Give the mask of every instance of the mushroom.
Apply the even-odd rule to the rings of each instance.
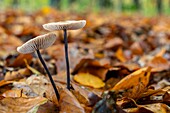
[[[68,47],[67,34],[67,30],[74,30],[79,29],[84,27],[86,23],[86,20],[81,20],[77,21],[73,20],[69,20],[69,21],[56,22],[48,23],[43,25],[43,28],[50,31],[61,30],[63,30],[64,34],[65,51],[65,53],[66,66],[67,74],[67,89],[71,90],[70,89],[70,72],[68,53]]]
[[[17,51],[20,53],[26,54],[31,53],[36,51],[39,59],[40,59],[40,61],[45,69],[48,76],[55,92],[57,99],[59,100],[60,97],[58,91],[56,87],[53,79],[43,59],[39,50],[42,49],[44,49],[50,46],[54,43],[56,39],[56,35],[53,33],[48,33],[50,34],[41,35],[34,38],[28,41],[21,46],[19,47],[17,47]]]

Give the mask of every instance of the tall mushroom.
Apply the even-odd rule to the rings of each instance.
[[[68,21],[56,22],[48,23],[43,25],[43,28],[50,31],[61,30],[63,30],[64,34],[65,51],[65,53],[66,66],[67,74],[67,89],[71,90],[70,89],[70,73],[69,64],[68,51],[68,47],[67,34],[67,30],[74,30],[79,29],[84,27],[86,23],[86,20],[80,20],[78,21],[72,20]]]
[[[49,78],[55,92],[57,99],[59,100],[60,97],[57,89],[50,73],[43,59],[39,50],[42,49],[44,49],[50,46],[54,43],[56,39],[56,35],[53,33],[48,33],[50,34],[41,35],[34,38],[28,41],[21,46],[17,48],[17,51],[20,53],[26,54],[31,53],[36,51],[39,58],[43,66],[44,67]]]

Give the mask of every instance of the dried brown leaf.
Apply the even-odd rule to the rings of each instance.
[[[64,112],[71,113],[85,113],[85,112],[84,108],[83,108],[75,97],[69,90],[65,89],[60,89],[60,102],[59,100],[60,108],[60,113],[66,113]]]
[[[21,69],[17,71],[7,72],[5,75],[5,76],[4,80],[9,81],[10,80],[14,80],[23,78],[30,75],[31,74],[29,70],[26,68],[22,68],[24,69]]]
[[[126,91],[123,93],[125,93],[124,96],[134,98],[134,99],[139,97],[139,95],[143,92],[144,92],[145,89],[149,82],[151,68],[149,67],[144,67],[146,68],[142,68],[134,72],[129,75],[128,75],[125,77],[114,86],[111,90],[119,91],[122,90]]]
[[[47,99],[42,97],[29,98],[17,97],[19,98],[7,97],[0,100],[0,112],[3,113],[19,113],[34,112],[32,111],[36,112],[37,111],[39,106],[47,102]]]
[[[170,69],[170,64],[167,59],[166,59],[161,56],[156,56],[152,59],[150,60],[152,61],[148,62],[148,66],[152,67],[152,71],[157,72],[165,70]]]

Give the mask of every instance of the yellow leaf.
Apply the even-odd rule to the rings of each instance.
[[[33,73],[38,75],[42,74],[40,72],[30,66],[29,65],[26,59],[24,59],[24,61],[26,65],[27,68]]]
[[[42,12],[45,14],[49,14],[51,10],[50,7],[44,7],[43,9],[42,7]]]
[[[41,10],[41,11],[44,15],[53,14],[56,12],[55,10],[50,7],[46,6],[48,7],[43,7]]]
[[[104,87],[105,83],[99,78],[91,74],[87,73],[78,73],[78,74],[74,76],[74,80],[79,83],[83,85],[84,85],[96,88],[100,88]]]
[[[119,48],[116,52],[116,54],[115,54],[117,58],[118,59],[122,62],[126,62],[127,61],[123,53],[123,52],[122,48]]]

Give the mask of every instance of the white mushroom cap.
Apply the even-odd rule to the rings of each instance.
[[[41,35],[34,38],[28,41],[21,46],[19,47],[17,47],[17,51],[20,53],[27,54],[27,53],[31,53],[35,51],[40,49],[44,49],[50,46],[54,43],[56,39],[56,35],[53,33],[48,33],[50,34]]]
[[[86,23],[86,20],[80,20],[76,21],[74,20],[70,20],[68,21],[54,22],[46,24],[43,25],[43,28],[50,31],[59,30],[65,30],[63,29],[70,30],[74,30],[79,29],[84,27]]]

